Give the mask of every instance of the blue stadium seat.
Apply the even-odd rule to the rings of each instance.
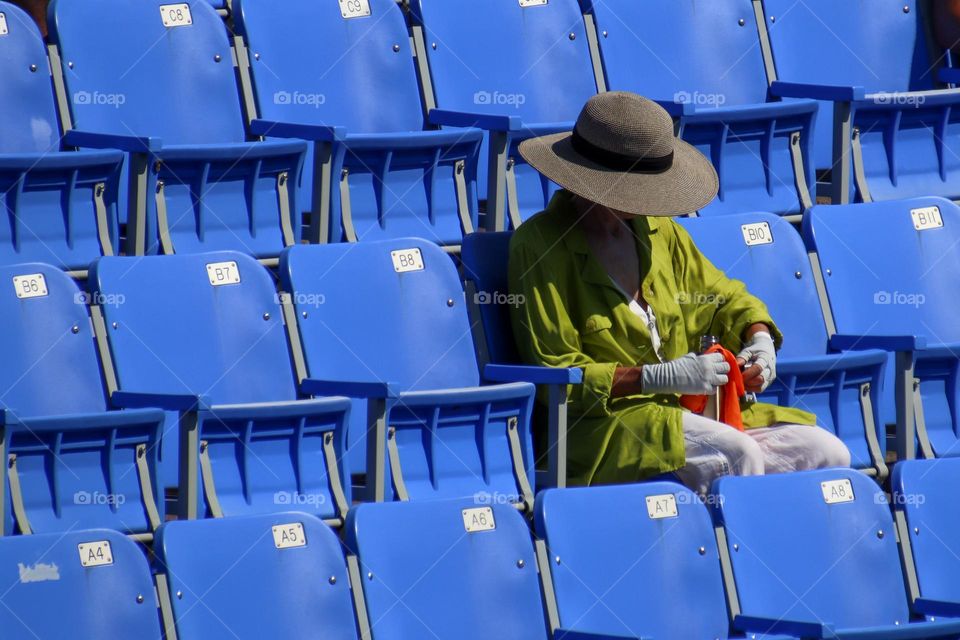
[[[960,615],[960,520],[960,510],[956,496],[956,489],[960,484],[960,459],[902,461],[894,466],[891,487],[895,512],[901,543],[908,568],[915,570],[916,580],[911,597],[922,599],[915,602],[915,607],[922,607],[925,613],[933,615]]]
[[[729,637],[729,618],[715,534],[707,508],[697,495],[677,483],[655,482],[629,485],[547,490],[538,495],[535,509],[536,535],[546,542],[561,627],[568,629],[597,631],[634,638],[643,636],[666,640]]]
[[[341,459],[349,402],[346,398],[301,400],[272,275],[252,258],[237,251],[190,255],[102,258],[91,267],[91,287],[105,319],[101,342],[108,345],[117,386],[110,399],[115,406],[153,406],[181,414],[169,417],[164,436],[162,456],[167,482],[179,448],[180,516],[270,513],[296,508],[333,521],[343,516],[349,502],[349,486],[343,487]]]
[[[51,534],[0,538],[0,583],[3,587],[3,605],[0,609],[0,625],[4,637],[13,640],[29,640],[72,637],[110,640],[124,638],[162,638],[157,599],[146,558],[137,544],[117,532],[106,530],[85,530]]]
[[[523,162],[516,148],[524,139],[571,129],[585,101],[597,91],[583,18],[576,0],[491,0],[479,6],[471,0],[409,0],[415,40],[419,41],[430,67],[422,67],[421,79],[433,89],[427,92],[427,105],[438,107],[427,114],[431,124],[476,127],[488,130],[487,149],[480,157],[489,157],[489,165],[480,167],[479,192],[487,194],[487,229],[505,229],[504,211],[509,211],[509,222],[514,226],[543,208],[556,187]]]
[[[308,201],[314,191],[331,202],[314,203],[313,213],[328,205],[334,221],[328,237],[333,241],[373,240],[411,236],[424,237],[444,245],[459,245],[463,235],[476,228],[476,171],[482,132],[477,130],[426,131],[418,81],[403,13],[396,0],[368,0],[369,11],[350,15],[350,3],[320,3],[310,0],[292,0],[280,3],[269,0],[239,0],[234,3],[234,23],[249,52],[253,88],[261,120],[251,123],[256,133],[309,140],[317,146],[311,161],[327,147],[329,173],[335,186],[321,185],[321,163],[308,162],[301,191]],[[314,238],[327,241],[326,230],[315,229]]]
[[[858,471],[846,469],[829,469],[755,477],[723,477],[714,484],[714,522],[724,527],[741,612],[733,624],[757,633],[787,633],[806,638],[849,638],[883,640],[954,637],[960,632],[960,619],[936,616],[936,621],[911,619],[922,610],[909,608],[894,524],[886,497],[878,485]]]
[[[0,350],[4,355],[4,366],[0,368],[0,405],[5,432],[3,460],[7,469],[1,484],[10,490],[12,500],[3,500],[2,532],[30,533],[60,532],[82,528],[105,527],[132,534],[150,534],[161,522],[163,504],[158,502],[156,475],[158,441],[164,414],[157,410],[108,411],[106,394],[84,296],[74,281],[56,267],[36,263],[1,267],[0,314],[4,319],[4,330],[0,332]]]
[[[0,226],[0,262],[7,264],[22,262],[44,262],[70,270],[83,270],[95,257],[112,254],[118,247],[117,206],[119,171],[123,155],[114,151],[61,152],[61,135],[45,46],[33,19],[15,5],[0,0],[0,13],[6,30],[0,40],[0,160],[0,210],[4,215],[4,224]]]
[[[155,547],[160,572],[166,577],[178,640],[206,640],[212,638],[287,638],[293,640],[322,637],[326,640],[357,640],[358,636],[351,594],[351,585],[340,541],[331,529],[310,514],[289,512],[275,514],[165,523],[158,531]]]
[[[346,546],[359,557],[363,588],[373,637],[377,640],[432,638],[530,640],[548,637],[534,547],[525,519],[510,505],[498,504],[481,505],[468,501],[447,500],[403,503],[368,503],[351,510],[346,527]],[[590,637],[567,635],[568,640]]]
[[[931,59],[922,12],[925,3],[914,0],[881,0],[868,4],[853,1],[813,0],[798,5],[790,0],[762,0],[778,82],[772,83],[771,92],[780,97],[819,98],[821,106],[816,127],[816,168],[833,170],[833,202],[884,200],[931,195],[960,199],[960,96],[960,91],[936,89],[936,64]]]
[[[909,200],[855,205],[814,207],[803,220],[806,245],[816,250],[837,334],[831,337],[831,346],[846,349],[882,348],[898,354],[894,373],[900,381],[891,385],[889,393],[897,400],[898,458],[914,456],[913,413],[922,456],[959,456],[957,411],[960,329],[957,319],[956,293],[960,278],[960,207],[941,198],[919,198]],[[919,380],[919,391],[913,386],[913,375]]]
[[[542,454],[537,456],[537,466],[541,466],[542,456],[547,458],[545,474],[538,472],[537,487],[562,487],[566,485],[566,432],[567,428],[566,401],[569,385],[582,383],[583,370],[528,366],[522,364],[513,338],[509,306],[518,302],[509,297],[507,272],[511,232],[485,232],[468,235],[464,240],[461,257],[464,283],[475,343],[484,376],[487,380],[520,380],[538,384],[543,388],[546,396],[547,426],[546,441],[540,440]]]
[[[50,38],[57,46],[67,89],[74,128],[65,134],[66,143],[80,147],[117,148],[127,152],[126,170],[129,182],[127,253],[189,253],[222,249],[238,250],[262,258],[275,257],[283,247],[297,242],[300,235],[296,194],[306,144],[298,141],[247,143],[233,57],[223,21],[207,0],[173,4],[160,0],[131,3],[120,0],[92,0],[81,5],[68,0],[50,3]]]
[[[788,406],[796,406],[816,414],[820,425],[839,436],[850,449],[853,467],[870,469],[882,479],[887,473],[885,462],[886,437],[883,421],[877,419],[887,353],[876,349],[853,352],[832,353],[828,347],[828,333],[808,257],[799,234],[789,223],[771,214],[757,213],[708,218],[678,219],[707,258],[731,277],[743,281],[751,293],[764,301],[785,337],[777,361],[777,379],[758,399]]]
[[[799,214],[811,206],[815,184],[811,148],[817,104],[811,100],[769,101],[768,81],[756,26],[752,1],[674,0],[581,0],[584,10],[595,19],[606,85],[609,89],[635,92],[662,103],[678,120],[679,135],[712,159],[720,179],[719,197],[700,213],[706,215],[762,210],[785,214]]]
[[[300,246],[287,249],[280,258],[281,285],[296,318],[306,366],[304,377],[333,384],[355,383],[355,397],[378,400],[376,408],[356,407],[350,429],[351,467],[364,470],[363,444],[366,438],[367,497],[427,498],[460,497],[485,493],[532,507],[533,453],[529,427],[534,391],[532,384],[515,383],[482,387],[462,288],[453,262],[435,243],[409,238],[352,245]],[[368,422],[377,421],[380,429],[368,429]],[[381,455],[385,444],[390,463]]]

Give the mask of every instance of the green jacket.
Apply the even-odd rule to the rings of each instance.
[[[510,245],[509,288],[521,303],[511,307],[514,334],[522,359],[531,364],[555,367],[578,367],[584,370],[583,384],[569,386],[568,464],[571,483],[582,484],[627,482],[678,469],[686,463],[679,396],[670,394],[609,397],[616,367],[658,363],[646,325],[634,314],[602,266],[594,258],[576,221],[578,217],[567,192],[559,191],[544,211],[525,222],[514,234]],[[724,346],[736,353],[742,346],[741,336],[747,327],[760,321],[769,325],[778,349],[783,338],[762,302],[748,293],[742,282],[728,278],[702,255],[687,232],[670,218],[638,217],[632,221],[641,266],[642,294],[655,313],[665,361],[698,351],[701,335],[717,335]],[[744,424],[748,429],[782,423],[815,424],[815,416],[805,411],[759,403],[742,405]]]

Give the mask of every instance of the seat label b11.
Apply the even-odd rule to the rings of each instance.
[[[212,286],[220,286],[232,284],[237,284],[241,282],[238,266],[235,261],[225,261],[227,262],[209,263],[206,266],[209,281]]]
[[[477,508],[470,508],[462,510],[463,521],[466,532],[470,533],[484,531],[495,530],[496,526],[493,512],[490,507],[479,507]]]
[[[855,500],[855,498],[851,483],[849,479],[839,479],[837,480],[821,482],[821,487],[824,501],[828,504],[851,502]]]
[[[45,281],[45,277],[41,272],[35,274],[31,274],[13,277],[13,282],[17,297],[21,299],[40,297],[44,297],[48,295],[48,290]]]
[[[421,252],[419,248],[412,248],[403,250],[391,251],[391,257],[395,271],[399,273],[424,270],[424,264]]]
[[[306,539],[302,523],[298,522],[283,524],[272,527],[273,539],[277,549],[282,549],[307,546]]]
[[[82,567],[91,567],[109,565],[113,564],[112,550],[109,541],[104,540],[87,543],[82,543],[78,544],[78,549]]]
[[[943,227],[944,225],[939,207],[935,206],[911,209],[911,215],[914,227],[917,231]]]
[[[770,244],[774,242],[771,230],[767,222],[761,222],[742,225],[741,229],[744,241],[747,246]]]
[[[8,28],[7,21],[5,13],[0,12],[0,36],[4,36],[9,33]]]
[[[162,5],[159,7],[163,25],[168,28],[192,25],[192,16],[189,4],[185,3],[178,3],[176,4]]]
[[[339,4],[342,17],[346,19],[370,16],[371,12],[369,4],[369,0],[339,0]]]
[[[661,495],[646,496],[646,504],[649,518],[654,519],[673,518],[678,516],[676,497],[672,494],[665,494]]]

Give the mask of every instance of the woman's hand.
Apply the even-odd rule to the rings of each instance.
[[[737,361],[744,370],[743,375],[744,386],[748,392],[759,393],[766,389],[776,376],[776,354],[774,342],[765,325],[761,325],[764,329],[751,332],[741,351],[737,356]]]

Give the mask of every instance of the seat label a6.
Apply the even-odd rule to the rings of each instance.
[[[466,532],[471,533],[475,532],[495,530],[496,526],[492,509],[489,507],[479,507],[477,508],[470,508],[462,510],[463,521]]]

